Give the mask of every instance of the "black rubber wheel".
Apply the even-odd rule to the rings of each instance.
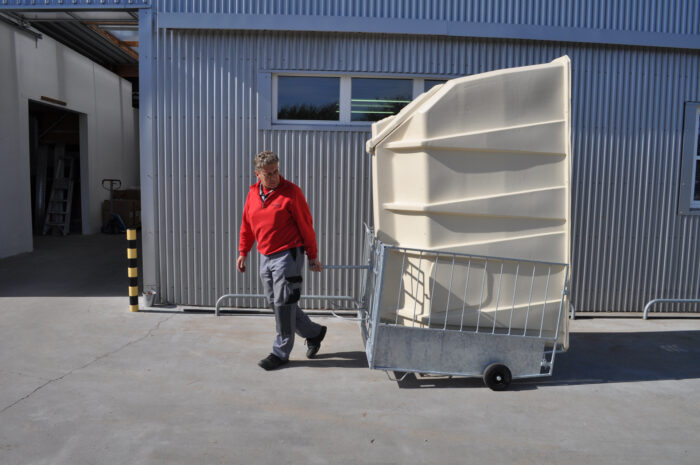
[[[507,366],[500,364],[492,364],[487,367],[484,372],[483,379],[486,386],[495,391],[501,391],[507,389],[511,382],[512,378],[511,372]]]

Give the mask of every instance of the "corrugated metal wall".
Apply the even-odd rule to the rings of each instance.
[[[437,1],[411,0],[308,0],[304,1],[286,0],[175,0],[169,1],[159,0],[157,5],[158,11],[165,12],[279,15],[297,15],[426,20],[582,28],[678,34],[698,34],[700,30],[700,3],[695,0],[623,0],[619,1],[599,0],[532,0],[528,1],[512,0]]]
[[[220,294],[259,292],[256,265],[243,276],[234,271],[240,214],[249,183],[253,183],[251,157],[260,150],[271,149],[283,156],[282,173],[303,188],[313,209],[323,263],[357,263],[362,221],[370,221],[370,169],[364,146],[368,131],[258,130],[257,111],[257,72],[264,69],[345,72],[419,73],[461,75],[549,61],[566,53],[572,58],[573,106],[573,268],[572,297],[578,311],[640,311],[647,300],[659,297],[700,297],[700,217],[677,215],[684,101],[700,99],[700,53],[688,51],[451,38],[350,34],[160,31],[156,40],[154,135],[155,154],[157,275],[163,300],[190,305],[213,305]],[[325,272],[306,289],[308,293],[346,295],[358,284],[349,272]],[[697,311],[699,306],[666,306],[666,310]],[[240,301],[239,305],[260,306],[262,301]]]
[[[257,73],[260,68],[301,68],[308,55],[289,48],[282,37],[270,37],[254,34],[175,32],[169,31],[160,33],[157,44],[159,60],[155,78],[157,92],[155,173],[157,177],[156,214],[157,273],[162,298],[169,302],[212,306],[220,295],[227,293],[262,293],[257,274],[257,254],[252,254],[248,272],[242,275],[235,270],[241,213],[249,185],[254,183],[252,156],[261,150],[270,149],[281,155],[281,174],[303,188],[312,209],[319,245],[320,256],[325,264],[356,264],[360,254],[362,223],[371,217],[370,170],[364,146],[368,131],[343,132],[325,131],[262,131],[257,128]],[[308,282],[307,293],[318,295],[347,295],[347,289],[357,288],[356,274],[345,271],[328,271]],[[263,301],[240,300],[237,305],[262,306]],[[304,69],[323,69],[324,63],[306,63]],[[318,48],[306,39],[303,45]]]

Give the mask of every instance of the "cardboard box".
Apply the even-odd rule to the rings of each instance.
[[[119,199],[134,200],[140,202],[141,194],[139,189],[131,188],[133,189],[125,189],[115,190],[113,193],[114,199]]]
[[[114,213],[118,214],[124,223],[128,228],[138,228],[141,226],[140,215],[140,202],[136,200],[120,199],[114,199],[113,204]],[[102,206],[102,210],[103,226],[110,220],[110,200],[104,200]]]

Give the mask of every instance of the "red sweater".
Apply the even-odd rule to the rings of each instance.
[[[313,227],[311,214],[305,198],[300,188],[280,176],[280,185],[268,195],[264,204],[259,194],[260,181],[250,187],[243,211],[239,242],[239,253],[246,256],[256,241],[258,252],[267,255],[303,245],[310,260],[317,258],[318,253],[315,233]]]

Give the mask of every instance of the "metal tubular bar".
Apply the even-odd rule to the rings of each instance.
[[[418,292],[420,273],[421,268],[423,251],[420,251],[418,266],[418,270],[416,278],[416,289],[414,295],[414,310],[412,323],[412,327],[415,327],[416,314],[418,297]]]
[[[481,292],[479,303],[476,326],[475,331],[477,334],[479,331],[479,327],[480,321],[481,311],[483,300],[484,286],[487,272],[488,264],[488,259],[485,259],[484,266],[484,273],[482,277]]]
[[[512,325],[513,316],[514,312],[515,300],[517,288],[517,284],[519,268],[520,262],[517,263],[514,282],[512,304],[508,330],[508,335],[511,335]]]
[[[559,332],[559,328],[563,311],[564,298],[568,291],[568,285],[567,287],[568,277],[568,273],[569,269],[566,266],[564,279],[562,288],[562,292],[560,298],[560,303],[559,312],[557,318],[557,324],[556,324],[554,340],[555,348],[554,352],[556,352],[556,342],[558,339]]]
[[[399,274],[399,289],[398,293],[396,310],[395,311],[396,315],[395,320],[395,324],[398,325],[399,308],[401,299],[401,295],[403,290],[403,281],[405,265],[406,251],[402,255],[402,260],[401,271]]]
[[[372,283],[372,287],[369,302],[367,307],[368,311],[368,339],[374,330],[374,317],[373,313],[375,310],[377,283],[378,276],[380,272],[379,267],[379,259],[381,251],[380,250],[381,245],[377,246],[374,242],[373,247],[370,251],[370,257],[372,257],[373,266],[370,272]]]
[[[365,350],[368,361],[370,360],[373,328],[373,316],[376,292],[375,293],[378,269],[377,254],[377,249],[372,249],[368,251],[370,259],[373,263],[373,267],[368,276],[368,286],[372,286],[368,290],[368,298],[365,323],[367,332]]]
[[[651,306],[657,303],[700,303],[700,299],[676,299],[670,298],[668,299],[662,298],[658,299],[654,299],[648,302],[645,306],[643,312],[643,318],[644,320],[648,319],[648,314]]]
[[[367,304],[367,291],[370,274],[372,268],[372,264],[371,253],[368,238],[364,238],[367,242],[363,251],[363,257],[365,257],[367,264],[365,269],[362,274],[360,281],[360,290],[361,308],[366,309],[365,305]]]
[[[465,283],[465,289],[463,297],[463,305],[460,326],[460,331],[463,331],[463,325],[466,303],[468,288],[469,276],[470,272],[471,258],[468,262],[468,266],[467,271]]]
[[[230,298],[266,298],[266,296],[262,294],[225,294],[218,299],[215,306],[215,316],[219,316],[221,304],[225,299]],[[310,295],[302,296],[301,299],[314,300],[329,300],[352,301],[357,300],[353,297],[349,296],[328,296]]]
[[[557,351],[556,348],[556,338],[554,341],[554,345],[552,349],[552,354],[551,359],[549,363],[547,376],[551,376],[553,373],[553,368]]]
[[[555,262],[549,262],[540,260],[524,259],[520,259],[508,257],[492,256],[462,253],[438,251],[432,251],[432,252],[444,255],[452,255],[457,257],[476,258],[487,260],[489,259],[497,261],[513,262],[530,263],[556,266],[555,265],[564,267],[568,265],[567,263]],[[388,249],[401,250],[413,252],[424,252],[426,249],[408,248],[382,244]]]
[[[332,300],[351,301],[356,300],[355,297],[349,296],[334,296],[312,295],[305,295],[307,296],[302,295],[300,299],[315,300]]]
[[[435,296],[434,292],[435,288],[435,284],[437,280],[437,269],[439,265],[439,254],[436,254],[433,272],[433,282],[431,287],[430,300],[430,304],[428,318],[428,328],[432,327],[431,326],[431,319],[432,315],[433,301],[435,300]]]
[[[386,272],[385,267],[387,260],[386,248],[384,246],[380,246],[377,271],[378,270],[377,284],[375,288],[375,295],[376,293],[372,318],[372,332],[370,336],[372,344],[370,367],[374,369],[374,363],[376,351],[376,345],[377,329],[379,322],[384,279]]]
[[[368,265],[323,265],[323,269],[329,269],[327,270],[336,269],[340,270],[347,269],[368,269],[371,267]]]
[[[501,263],[498,288],[496,306],[493,317],[493,323],[492,334],[495,334],[496,325],[497,321],[497,314],[499,305],[500,297],[502,286],[502,282],[504,262],[502,260]]]
[[[545,288],[544,299],[542,311],[541,322],[539,336],[542,337],[543,327],[547,301],[548,290],[550,281],[551,273],[551,264],[548,269],[548,273],[547,280]]]
[[[536,265],[533,264],[533,270],[531,280],[531,284],[528,303],[524,327],[523,335],[524,337],[527,333],[527,329],[529,317],[529,314],[531,309],[532,297],[534,285],[534,281],[536,270]]]
[[[448,296],[446,305],[445,316],[444,325],[443,329],[446,329],[449,310],[449,306],[451,294],[452,282],[454,274],[455,257],[453,255],[452,259],[452,263],[450,279],[449,287],[448,292]]]

